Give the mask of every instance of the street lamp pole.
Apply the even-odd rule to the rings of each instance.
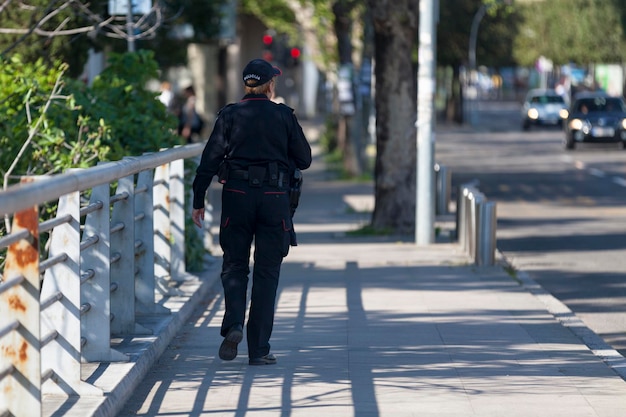
[[[417,245],[423,245],[434,243],[435,238],[434,231],[434,145],[435,137],[433,132],[434,118],[434,98],[436,87],[435,75],[436,61],[436,33],[437,9],[434,4],[439,0],[420,0],[419,5],[420,14],[419,23],[419,59],[417,106],[417,156],[416,179],[416,205],[415,240]]]
[[[486,4],[482,4],[474,16],[470,32],[468,52],[468,70],[465,79],[465,91],[467,92],[470,86],[473,74],[476,69],[476,49],[477,37],[479,25],[486,13],[487,8]],[[466,101],[469,101],[467,107],[470,125],[474,125],[474,102],[476,98],[476,92],[470,97],[468,93],[465,95]]]
[[[487,5],[483,4],[476,13],[473,19],[470,33],[469,50],[469,67],[470,71],[475,70],[476,66],[476,48],[478,28],[481,21],[484,17],[487,9]]]
[[[474,16],[471,27],[470,31],[470,35],[468,53],[469,69],[471,71],[476,69],[476,49],[478,29],[481,21],[484,17],[488,9],[499,4],[511,5],[513,2],[513,0],[496,0],[496,3],[486,4],[484,2]]]

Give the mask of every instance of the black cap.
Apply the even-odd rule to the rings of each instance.
[[[278,68],[273,66],[268,62],[262,59],[254,59],[246,65],[243,71],[243,80],[246,86],[253,87],[267,83],[274,77],[282,74],[282,71]]]

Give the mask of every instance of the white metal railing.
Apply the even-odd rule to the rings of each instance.
[[[85,169],[74,169],[60,175],[29,180],[0,193],[0,216],[8,216],[12,221],[11,233],[0,239],[0,249],[6,249],[6,261],[0,284],[0,416],[41,417],[43,394],[88,395],[104,395],[100,389],[81,380],[81,362],[128,361],[128,356],[111,348],[111,335],[148,334],[152,331],[137,323],[136,316],[143,314],[168,314],[169,310],[155,302],[158,281],[182,280],[185,273],[185,205],[184,160],[196,157],[202,152],[202,144],[192,144],[138,157],[131,157]],[[59,202],[55,218],[39,223],[39,206],[48,202]],[[42,260],[39,248],[39,235],[50,232],[48,256]],[[111,193],[111,184],[116,184],[115,193]],[[88,193],[89,202],[82,201]]]

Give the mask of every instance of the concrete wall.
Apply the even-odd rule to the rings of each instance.
[[[207,121],[209,125],[213,123],[215,115],[218,109],[217,96],[217,91],[219,84],[218,61],[218,55],[219,51],[217,46],[200,44],[190,44],[188,47],[188,66],[191,78],[191,82],[196,92],[197,100],[196,110]]]

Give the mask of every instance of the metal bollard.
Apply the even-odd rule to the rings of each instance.
[[[493,265],[495,261],[496,235],[496,226],[497,222],[496,209],[496,203],[484,201],[478,206],[478,230],[476,248],[477,246],[477,251],[475,259],[475,263],[480,266]]]
[[[469,194],[470,204],[470,212],[469,251],[470,256],[474,259],[476,259],[477,251],[477,237],[480,231],[479,227],[478,216],[478,207],[486,200],[483,194],[475,190],[474,190]]]
[[[469,253],[470,249],[471,232],[472,228],[471,225],[472,211],[471,207],[472,203],[471,201],[472,189],[466,184],[461,187],[459,191],[459,199],[457,211],[459,216],[458,225],[458,231],[459,240],[462,250]]]
[[[462,190],[461,213],[461,237],[459,241],[462,245],[462,249],[467,253],[471,253],[471,244],[473,232],[472,218],[473,193],[476,191],[470,186],[466,185]]]
[[[466,224],[465,211],[465,199],[464,192],[465,190],[463,184],[457,188],[456,220],[456,238],[457,242],[463,246],[465,239]]]
[[[458,187],[457,191],[456,214],[455,212],[456,222],[456,241],[461,244],[464,250],[467,250],[467,236],[468,222],[469,218],[466,209],[468,205],[467,197],[469,192],[476,189],[478,182],[475,180],[468,183],[462,184]]]
[[[448,168],[439,164],[435,164],[434,171],[435,169],[436,187],[435,213],[439,215],[447,214],[450,200],[450,196],[451,176]]]
[[[459,186],[457,198],[456,225],[457,240],[463,251],[471,257],[476,265],[493,265],[495,261],[496,237],[496,204],[493,202],[488,202],[486,197],[475,187],[476,181]]]

